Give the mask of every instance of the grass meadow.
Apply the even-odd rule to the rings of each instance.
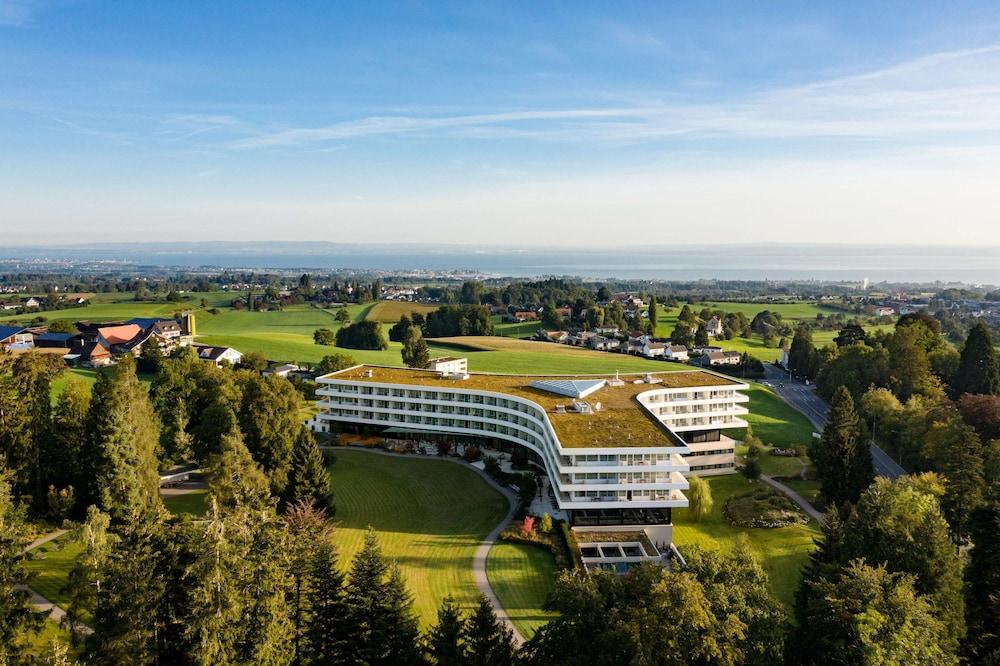
[[[543,606],[554,585],[557,569],[553,556],[548,551],[532,545],[503,542],[499,542],[490,549],[487,561],[487,577],[495,593],[514,624],[526,639],[531,637],[539,627],[557,614],[543,610]]]

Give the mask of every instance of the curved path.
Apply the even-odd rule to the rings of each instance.
[[[767,475],[761,474],[760,479],[769,485],[780,491],[797,504],[813,519],[822,524],[824,521],[824,514],[820,512],[807,500],[797,492],[786,485]]]
[[[27,589],[31,594],[29,602],[36,611],[47,613],[46,617],[60,625],[66,615],[65,610],[27,586],[15,585],[16,589]],[[25,554],[38,547],[62,536],[69,531],[65,529],[56,529],[30,542],[20,553]],[[85,635],[92,632],[89,626],[79,623],[78,630]]]
[[[460,459],[430,455],[402,454],[364,447],[320,446],[320,449],[361,451],[384,456],[411,459],[423,459],[453,463],[477,473],[487,484],[500,493],[508,502],[508,512],[504,518],[483,540],[474,553],[472,567],[474,580],[478,589],[493,605],[498,619],[504,623],[512,632],[515,644],[519,646],[524,643],[524,638],[512,621],[493,590],[488,579],[486,565],[488,554],[503,530],[512,520],[517,507],[517,499],[511,490],[502,486],[483,471]]]

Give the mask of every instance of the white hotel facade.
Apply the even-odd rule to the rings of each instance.
[[[688,473],[708,474],[734,472],[734,441],[721,434],[721,429],[746,427],[746,385],[714,373],[701,371],[657,373],[653,375],[557,377],[493,375],[458,372],[359,366],[320,377],[318,423],[343,427],[480,438],[526,447],[545,470],[560,510],[568,515],[575,529],[604,529],[608,526],[643,526],[654,543],[671,543],[670,509],[687,506]]]

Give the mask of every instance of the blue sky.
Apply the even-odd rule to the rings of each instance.
[[[584,246],[695,243],[719,238],[735,242],[1000,242],[1000,7],[995,3],[402,3],[89,2],[85,0],[0,0],[0,244],[81,240],[274,239]]]

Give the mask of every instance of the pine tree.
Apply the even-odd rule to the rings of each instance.
[[[271,499],[267,477],[254,460],[243,443],[241,434],[236,430],[221,438],[222,452],[211,457],[208,472],[210,493],[222,507],[231,508],[241,505],[254,506],[263,506],[271,503]]]
[[[300,429],[293,451],[291,471],[283,499],[286,504],[310,501],[318,508],[326,510],[328,515],[333,516],[333,503],[330,488],[330,480],[323,456],[311,431],[303,425]]]
[[[428,346],[419,328],[415,326],[411,326],[406,331],[403,338],[401,354],[403,362],[407,367],[414,368],[424,368],[428,367],[430,360]]]
[[[81,476],[80,462],[86,430],[86,422],[91,400],[89,388],[81,380],[71,376],[59,396],[52,417],[52,431],[44,457],[47,463],[48,482],[60,489],[70,486],[79,491],[85,487],[85,479]]]
[[[970,532],[971,540],[974,546],[970,554],[965,574],[966,582],[966,616],[968,624],[968,632],[963,651],[970,663],[1000,663],[1000,490],[996,490],[991,499],[973,513]],[[992,662],[986,660],[992,656]]]
[[[302,397],[291,383],[284,378],[274,375],[264,378],[256,373],[240,373],[243,393],[238,416],[240,427],[244,435],[244,443],[254,459],[267,474],[273,495],[281,495],[287,484],[295,438],[298,434],[301,423],[298,413]]]
[[[113,371],[100,373],[96,382],[88,416],[82,466],[88,482],[84,495],[86,503],[94,503],[111,515],[112,522],[136,520],[139,515],[162,511],[155,453],[159,434],[158,419],[152,408],[146,390],[137,382],[134,359],[126,354]]]
[[[18,384],[21,397],[27,408],[26,456],[18,473],[21,482],[25,484],[20,488],[20,492],[31,494],[34,499],[32,510],[36,513],[43,512],[43,505],[41,501],[49,484],[46,471],[48,465],[45,456],[51,434],[51,380],[61,369],[61,365],[55,365],[52,358],[36,352],[30,352],[17,358],[13,366],[13,372]]]
[[[997,394],[1000,390],[1000,364],[989,331],[984,323],[979,321],[970,330],[960,356],[959,366],[953,377],[952,386],[955,394],[960,395],[964,393],[977,394]]]
[[[467,656],[463,638],[465,623],[458,606],[452,596],[446,597],[438,611],[437,622],[430,630],[427,637],[427,651],[436,666],[463,666],[467,663]]]
[[[466,622],[464,636],[468,656],[471,663],[480,664],[484,666],[508,666],[513,663],[514,655],[513,636],[511,630],[498,620],[491,604],[484,595],[480,595],[476,608]]]
[[[387,614],[384,620],[384,634],[386,638],[385,653],[381,663],[390,664],[418,664],[421,660],[419,641],[420,634],[418,621],[413,609],[412,595],[407,591],[405,580],[397,564],[393,562],[389,568],[389,574],[386,583],[386,606]]]
[[[27,543],[22,513],[15,505],[11,485],[11,474],[2,465],[0,459],[0,664],[12,664],[21,663],[23,641],[19,640],[39,628],[40,623],[29,605],[30,593],[23,587],[28,581],[29,577],[23,566],[24,556],[22,552]]]
[[[315,550],[310,566],[307,596],[309,611],[306,622],[303,654],[306,663],[345,663],[349,661],[348,647],[351,628],[345,591],[344,575],[340,572],[336,548],[327,541],[321,541]]]
[[[303,656],[307,620],[310,610],[310,574],[316,551],[320,544],[328,542],[332,531],[327,522],[325,512],[316,507],[309,499],[287,506],[283,520],[287,546],[285,554],[286,566],[291,585],[287,597],[294,635],[294,662],[300,662]]]
[[[647,312],[648,320],[648,334],[656,336],[656,329],[658,321],[658,303],[655,294],[650,296]]]
[[[983,501],[985,487],[982,443],[975,431],[958,416],[954,416],[945,423],[936,423],[928,434],[925,447],[929,452],[935,467],[946,480],[946,491],[941,500],[941,506],[956,543],[964,544],[972,514]]]
[[[839,504],[856,501],[861,492],[870,484],[873,477],[871,457],[867,444],[862,441],[862,429],[851,395],[845,387],[839,387],[834,394],[827,421],[822,436],[813,446],[812,457],[820,477],[823,496],[831,504]]]

